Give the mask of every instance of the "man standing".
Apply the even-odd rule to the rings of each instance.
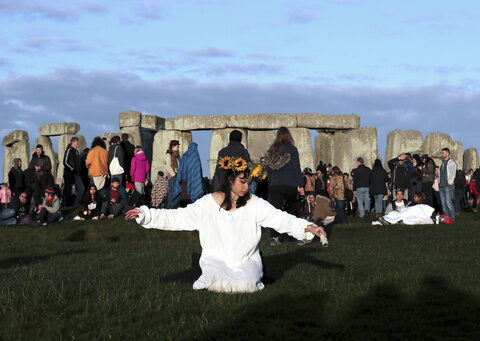
[[[64,170],[64,175],[63,202],[65,207],[69,207],[73,205],[77,206],[81,205],[83,199],[84,191],[84,187],[82,179],[80,175],[81,162],[80,155],[78,150],[79,142],[79,138],[75,136],[71,138],[70,143],[67,147],[64,156],[63,160]],[[73,203],[72,192],[72,188],[73,184],[75,186],[76,194],[75,200]]]
[[[110,147],[108,153],[108,164],[111,178],[116,177],[119,179],[121,185],[124,183],[125,163],[125,153],[123,148],[121,145],[120,136],[113,136],[110,142]]]
[[[50,159],[44,152],[43,146],[41,144],[37,144],[35,150],[35,151],[30,162],[29,169],[34,173],[33,179],[33,183],[35,203],[38,204],[42,202],[41,198],[44,194],[48,184],[51,182],[53,183],[53,179],[51,179],[51,169],[52,167]]]
[[[453,222],[455,219],[455,212],[453,200],[454,186],[454,181],[456,174],[456,165],[454,161],[450,158],[450,150],[447,148],[443,148],[441,154],[443,162],[440,166],[439,191],[443,209],[445,216],[451,218]]]
[[[354,193],[357,197],[358,206],[359,212],[359,217],[362,218],[365,216],[365,212],[370,210],[370,188],[371,182],[372,172],[370,168],[365,166],[363,158],[359,157],[357,160],[357,167],[354,172],[353,181],[353,187]]]
[[[220,150],[218,154],[218,158],[222,158],[228,156],[242,157],[245,160],[250,163],[251,159],[249,153],[242,143],[242,133],[238,130],[234,130],[230,133],[229,140],[229,144],[225,147]],[[219,190],[224,181],[226,171],[220,167],[218,163],[217,163],[213,180],[213,191],[215,192]]]
[[[22,160],[16,157],[13,161],[13,166],[8,174],[9,183],[12,194],[14,197],[18,197],[23,190],[25,190],[26,185],[25,184],[25,176],[23,170],[21,169],[22,165]]]
[[[131,162],[134,156],[134,152],[135,146],[130,142],[129,141],[129,135],[126,133],[122,133],[121,138],[122,140],[120,144],[124,151],[124,172],[126,179],[126,181],[130,181],[130,172]]]
[[[392,193],[395,198],[396,194],[396,190],[400,190],[404,191],[404,196],[408,198],[408,192],[410,185],[410,169],[413,167],[411,161],[407,159],[407,154],[401,154],[396,158],[388,161],[388,165],[392,173],[392,186],[393,188]]]

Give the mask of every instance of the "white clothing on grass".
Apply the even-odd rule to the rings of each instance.
[[[428,224],[435,224],[431,218],[432,213],[434,212],[434,208],[424,204],[421,204],[409,207],[404,209],[399,212],[393,211],[382,217],[387,221],[392,224],[396,224],[400,221],[407,225]]]
[[[263,274],[263,267],[258,247],[261,237],[261,227],[270,227],[281,233],[287,233],[299,240],[311,240],[315,236],[309,232],[305,232],[305,228],[312,223],[275,208],[266,201],[252,194],[246,205],[231,213],[219,207],[211,193],[184,208],[180,208],[172,210],[162,209],[150,209],[144,205],[139,208],[141,212],[136,221],[145,228],[153,228],[165,230],[198,230],[202,253],[200,260],[202,274],[193,285],[194,290],[205,289],[221,292],[252,292],[263,289],[264,285],[261,281]]]

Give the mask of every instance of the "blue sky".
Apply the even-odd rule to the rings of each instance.
[[[464,144],[464,148],[479,147],[477,129],[480,113],[480,73],[478,39],[480,27],[480,4],[476,1],[372,1],[350,0],[300,1],[219,1],[197,0],[159,1],[56,1],[54,5],[44,1],[0,0],[0,39],[2,46],[0,57],[0,135],[15,129],[27,129],[32,145],[42,123],[78,121],[89,144],[93,136],[109,131],[118,131],[118,111],[135,110],[167,117],[183,114],[221,114],[271,112],[316,112],[332,114],[355,113],[361,115],[362,126],[377,126],[380,153],[384,154],[387,133],[394,129],[419,129],[425,134],[435,131],[447,132]],[[208,158],[208,133],[196,134],[204,160]]]

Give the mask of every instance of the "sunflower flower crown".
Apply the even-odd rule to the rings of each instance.
[[[263,166],[259,163],[250,163],[241,157],[224,157],[218,159],[218,163],[221,168],[227,170],[231,170],[236,173],[246,171],[248,168],[249,172],[248,184],[250,184],[253,179],[264,180],[267,176],[267,172]]]

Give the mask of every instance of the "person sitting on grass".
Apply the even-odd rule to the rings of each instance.
[[[414,205],[424,204],[425,198],[425,194],[424,196],[423,192],[418,192],[420,193],[415,193],[413,197],[413,200],[408,203],[407,206],[407,207],[416,206]]]
[[[102,197],[99,193],[96,186],[93,183],[89,188],[84,198],[84,202],[82,208],[75,217],[74,220],[84,220],[89,219],[94,220],[98,220],[101,213],[102,203],[103,202]]]
[[[126,186],[126,190],[128,206],[128,209],[132,209],[135,208],[140,207],[145,204],[144,196],[143,196],[135,189],[135,185],[132,183],[127,183]]]
[[[396,194],[396,200],[395,200],[388,204],[386,209],[385,211],[385,215],[393,211],[395,211],[399,212],[406,207],[407,207],[407,203],[408,204],[406,199],[404,199],[404,191],[400,189],[397,189]]]
[[[45,196],[41,205],[38,206],[36,214],[37,214],[37,220],[36,224],[45,226],[52,223],[59,222],[63,219],[62,215],[60,211],[60,198],[56,195],[55,190],[52,186],[48,186],[45,191]]]
[[[337,213],[335,209],[335,203],[328,198],[324,196],[320,195],[314,196],[311,194],[308,195],[308,200],[311,204],[313,208],[313,212],[311,218],[315,225],[324,227],[328,225],[333,222]],[[307,240],[299,241],[296,245],[303,246],[309,244],[314,240]],[[321,242],[323,247],[328,247],[328,242],[321,238]]]
[[[160,170],[157,175],[157,179],[154,184],[151,193],[152,202],[152,206],[156,208],[160,208],[162,206],[166,206],[165,203],[167,198],[169,181],[164,177],[164,173]]]
[[[264,289],[264,285],[261,280],[263,275],[262,262],[258,246],[261,240],[262,226],[274,228],[280,233],[287,233],[299,240],[311,239],[316,235],[326,237],[325,231],[320,227],[275,208],[266,201],[249,193],[252,178],[265,178],[266,174],[261,165],[250,165],[241,157],[223,157],[219,165],[227,171],[220,191],[206,195],[184,208],[172,209],[150,209],[145,206],[127,212],[126,219],[134,219],[145,228],[153,228],[173,231],[186,230],[198,230],[202,251],[199,264],[203,273],[193,284],[193,290],[205,289],[218,292],[253,292]]]
[[[106,191],[104,200],[102,205],[100,219],[102,220],[106,218],[108,213],[108,219],[112,219],[117,216],[121,215],[123,213],[127,210],[127,195],[124,187],[120,185],[119,179],[117,177],[113,177],[111,181],[111,185]]]
[[[33,221],[33,216],[35,212],[35,204],[30,192],[26,190],[20,192],[18,196],[12,198],[12,200],[10,204],[10,208],[15,212],[15,216],[17,220],[17,225],[30,225]]]

